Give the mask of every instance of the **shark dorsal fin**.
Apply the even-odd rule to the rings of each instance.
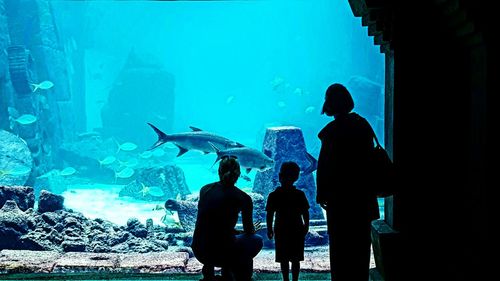
[[[189,127],[190,129],[195,132],[198,131],[204,131],[196,127],[190,126]]]

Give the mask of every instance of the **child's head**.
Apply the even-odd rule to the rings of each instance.
[[[281,166],[279,176],[280,183],[284,186],[288,186],[293,185],[293,184],[299,177],[300,171],[300,167],[295,162],[289,161],[288,162],[284,162]]]

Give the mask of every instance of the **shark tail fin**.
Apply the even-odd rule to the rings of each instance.
[[[163,132],[152,124],[150,123],[146,123],[154,130],[158,137],[158,140],[154,143],[152,147],[147,150],[151,150],[167,142],[168,142],[168,135]]]
[[[215,161],[211,167],[211,168],[220,160],[222,156],[221,154],[221,150],[211,142],[209,142],[209,143],[215,151],[217,155],[217,157]]]
[[[317,162],[318,162],[311,154],[306,151],[306,153],[305,155],[307,159],[310,163],[310,165],[303,171],[303,175],[307,175],[313,172],[317,169]]]

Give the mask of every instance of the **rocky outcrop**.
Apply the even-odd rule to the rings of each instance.
[[[4,249],[14,247],[18,247],[21,236],[27,233],[29,229],[28,224],[28,220],[29,216],[19,209],[15,201],[9,200],[3,206],[0,210],[0,249]]]
[[[63,209],[62,197],[50,193],[46,191],[42,191],[40,196],[39,211],[30,208],[25,211],[21,210],[14,200],[7,200],[0,210],[0,249],[20,249],[41,251],[45,250],[61,252],[71,252],[120,253],[137,252],[141,253],[166,251],[170,245],[182,246],[191,244],[191,233],[167,233],[168,229],[154,224],[150,220],[146,227],[135,218],[130,218],[126,226],[122,226],[100,219],[88,219],[83,214]]]
[[[33,165],[33,158],[26,142],[21,138],[11,133],[4,130],[0,130],[0,185],[24,185],[30,176]]]
[[[56,210],[58,211],[41,213],[33,212],[25,213],[25,216],[30,218],[28,223],[29,231],[23,233],[18,237],[19,243],[9,248],[14,249],[41,250],[51,250],[61,252],[89,252],[104,253],[113,252],[117,253],[138,252],[142,253],[164,251],[168,249],[169,245],[168,240],[175,242],[177,237],[168,237],[163,228],[156,226],[149,231],[140,223],[135,219],[131,219],[126,226],[119,226],[108,221],[100,219],[88,219],[80,213],[74,212],[70,210]]]
[[[20,186],[0,186],[0,208],[9,200],[15,201],[20,210],[25,211],[30,208],[34,207],[35,200],[34,191],[32,187]]]
[[[64,197],[60,195],[55,194],[45,190],[41,190],[38,202],[38,210],[40,213],[49,212],[53,212],[58,210],[62,210],[64,207]]]
[[[279,186],[279,170],[283,162],[288,161],[294,161],[299,165],[302,171],[311,171],[311,166],[316,164],[308,158],[307,150],[301,129],[296,127],[272,127],[267,129],[266,134],[264,139],[263,150],[268,152],[271,157],[275,162],[274,168],[266,171],[257,173],[254,181],[253,192],[260,193],[266,201],[269,193]],[[312,173],[302,173],[295,185],[299,189],[305,193],[310,205],[310,215],[311,219],[323,219],[323,213],[320,207],[316,202],[316,185]]]

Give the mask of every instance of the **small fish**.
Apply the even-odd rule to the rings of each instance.
[[[284,83],[284,79],[280,77],[276,77],[271,81],[271,85],[273,89],[273,90],[277,90],[281,84],[282,85]]]
[[[0,177],[4,176],[5,175],[10,175],[12,172],[9,170],[0,170]]]
[[[309,106],[305,109],[305,113],[312,113],[315,109],[315,107],[313,106]]]
[[[126,161],[119,161],[119,163],[123,166],[130,167],[134,167],[138,165],[139,161],[135,158],[131,158]]]
[[[161,197],[165,195],[164,191],[158,186],[153,186],[149,187],[149,194],[156,197]]]
[[[60,175],[65,176],[70,176],[76,173],[76,169],[72,167],[67,167],[63,169],[60,173]]]
[[[287,105],[286,104],[284,101],[279,101],[277,104],[278,107],[283,108]]]
[[[170,142],[166,142],[163,146],[163,148],[174,149],[178,149],[178,148],[174,143]]]
[[[154,154],[150,151],[145,151],[140,154],[139,155],[140,157],[144,159],[148,159],[152,157],[153,155]]]
[[[229,96],[226,100],[226,104],[228,104],[232,103],[233,99],[234,101],[234,96],[232,95],[233,96]]]
[[[54,86],[53,82],[46,80],[38,84],[32,84],[30,85],[34,87],[33,92],[37,91],[39,89],[46,90],[52,88]]]
[[[115,173],[115,177],[118,178],[129,178],[134,175],[135,171],[135,170],[129,167],[127,167],[125,168],[119,172]]]
[[[158,204],[151,210],[156,211],[165,210],[165,208],[159,204]]]
[[[111,155],[112,156],[108,156],[101,160],[99,160],[100,165],[102,166],[109,165],[113,163],[117,160],[116,157]]]
[[[160,158],[164,156],[165,155],[165,151],[163,149],[159,148],[154,150],[153,149],[152,155],[155,157]]]
[[[77,136],[79,139],[83,139],[100,137],[100,134],[98,132],[90,131],[91,132],[86,132],[78,134]]]
[[[297,88],[294,90],[294,94],[301,96],[303,95],[303,90],[301,88]]]
[[[23,167],[17,167],[15,170],[9,171],[10,176],[11,175],[17,176],[24,175],[30,173],[32,169],[30,167],[26,166],[21,166]]]
[[[136,149],[137,147],[138,146],[134,143],[130,142],[126,142],[122,144],[118,143],[115,139],[115,141],[118,147],[117,153],[122,150],[123,151],[132,151]]]
[[[26,125],[31,124],[37,121],[37,117],[33,115],[29,114],[24,114],[19,117],[11,120],[20,123],[18,124]]]

